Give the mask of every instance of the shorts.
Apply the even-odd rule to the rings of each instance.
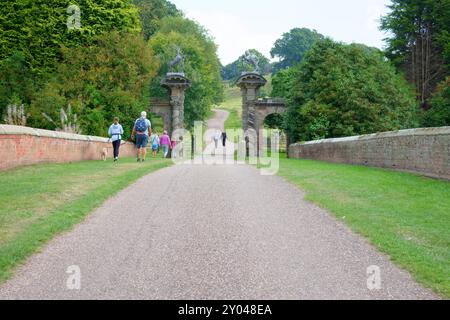
[[[152,145],[152,150],[154,151],[158,151],[159,147],[159,145],[155,144],[156,145]]]
[[[136,137],[136,146],[138,149],[145,148],[147,147],[148,143],[148,141],[149,137],[147,135],[143,134],[141,135],[137,134]]]

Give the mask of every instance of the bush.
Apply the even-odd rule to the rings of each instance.
[[[141,111],[148,109],[150,80],[155,76],[159,63],[150,48],[139,34],[131,34],[115,32],[95,37],[95,45],[72,49],[63,48],[63,61],[57,65],[57,72],[51,80],[32,102],[30,123],[36,127],[44,127],[52,130],[56,129],[56,124],[49,122],[43,113],[47,114],[51,119],[58,119],[60,110],[70,104],[72,108],[72,112],[77,115],[80,123],[80,128],[84,134],[106,136],[108,127],[115,116],[119,117],[125,130],[125,138],[129,137],[135,120],[139,117]]]
[[[431,109],[423,111],[421,121],[423,127],[433,127],[450,126],[450,77],[446,77],[448,78],[438,86],[438,88],[430,101]]]
[[[291,90],[281,89],[281,91],[289,100],[288,114],[285,120],[285,126],[293,140],[312,140],[322,138],[330,138],[366,134],[414,127],[418,127],[417,106],[413,90],[403,77],[397,74],[394,67],[388,62],[379,50],[357,44],[347,45],[327,40],[316,43],[306,56],[304,62],[294,69],[283,76],[290,75],[282,83],[292,83]],[[280,88],[286,88],[285,84]]]

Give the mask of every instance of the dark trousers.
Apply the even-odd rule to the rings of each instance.
[[[114,154],[114,158],[118,158],[119,156],[119,151],[121,143],[121,140],[117,140],[112,143],[113,144]]]

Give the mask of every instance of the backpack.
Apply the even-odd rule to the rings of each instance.
[[[147,119],[141,118],[137,120],[136,125],[136,131],[139,133],[143,133],[147,131],[148,127],[146,120]]]

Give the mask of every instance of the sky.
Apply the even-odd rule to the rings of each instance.
[[[248,49],[257,49],[270,59],[270,51],[274,43],[284,33],[296,27],[304,27],[317,30],[318,32],[335,40],[349,43],[356,42],[379,48],[383,48],[386,35],[378,29],[380,17],[388,12],[386,6],[390,4],[391,0],[169,0],[185,13],[188,18],[195,20],[208,29],[218,45],[218,51],[221,62],[225,65],[234,61]]]

